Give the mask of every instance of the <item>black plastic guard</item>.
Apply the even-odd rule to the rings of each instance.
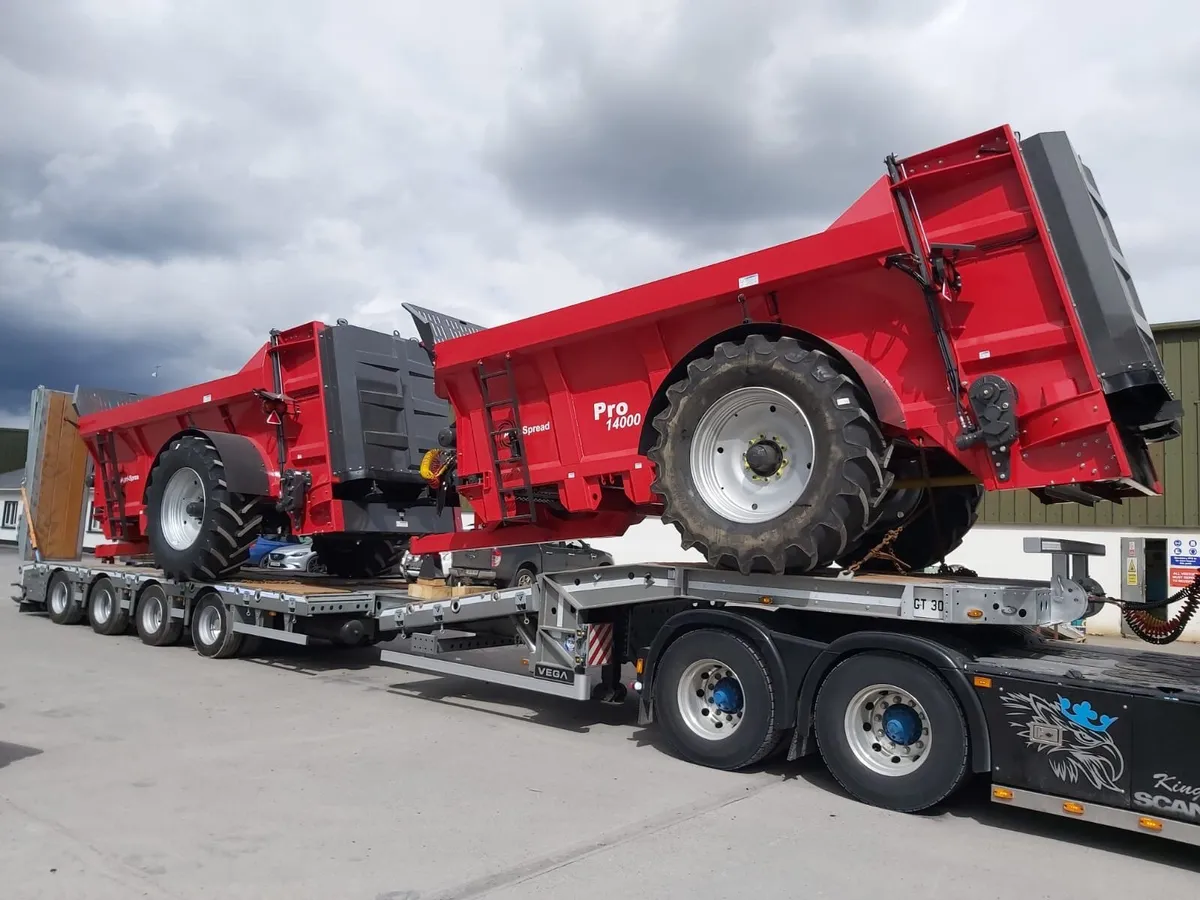
[[[418,471],[425,452],[438,446],[438,433],[450,423],[448,403],[435,395],[433,388],[433,368],[428,355],[416,340],[390,335],[352,325],[335,325],[323,329],[319,341],[332,470],[341,482],[371,478],[379,482],[425,484]]]
[[[97,388],[87,388],[77,385],[73,395],[73,404],[78,415],[84,416],[111,409],[138,401],[148,396],[129,392]]]
[[[432,352],[437,343],[484,330],[483,326],[479,326],[435,311],[408,303],[402,303],[402,307],[409,313],[412,318],[423,345]]]
[[[1022,140],[1021,150],[1042,212],[1114,421],[1146,442],[1170,440],[1180,435],[1183,409],[1165,381],[1163,365],[1131,275],[1093,175],[1076,154],[1064,132],[1046,132]]]

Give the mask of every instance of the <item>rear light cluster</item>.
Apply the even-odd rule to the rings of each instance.
[[[491,556],[491,568],[498,568],[502,559],[502,554],[500,548],[493,548]]]

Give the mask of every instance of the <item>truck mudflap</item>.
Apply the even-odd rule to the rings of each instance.
[[[1092,172],[1076,154],[1065,132],[1043,132],[1020,141],[1021,153],[1074,309],[1113,419],[1120,429],[1145,442],[1165,441],[1180,436],[1183,407],[1166,382],[1162,363],[1128,266]],[[1137,457],[1138,440],[1126,441],[1127,452]]]

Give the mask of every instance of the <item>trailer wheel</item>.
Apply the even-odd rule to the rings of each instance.
[[[91,587],[88,599],[88,617],[92,628],[96,633],[108,636],[123,634],[127,630],[130,612],[122,607],[114,586],[108,577],[100,577]]]
[[[692,763],[731,771],[749,766],[769,755],[779,745],[783,734],[777,726],[778,699],[768,666],[755,648],[743,638],[726,630],[700,629],[682,635],[668,646],[657,667],[652,686],[656,716],[669,743],[678,754]]]
[[[880,429],[869,413],[866,393],[825,354],[787,337],[774,341],[756,333],[742,343],[722,342],[710,357],[690,362],[686,377],[667,388],[668,406],[652,421],[658,438],[647,454],[657,469],[654,489],[664,500],[663,519],[674,524],[682,535],[684,548],[697,547],[714,566],[777,574],[807,571],[833,562],[867,527],[883,483],[882,458],[886,447]]]
[[[229,577],[248,561],[250,548],[261,532],[262,516],[254,511],[260,500],[235,494],[228,489],[224,477],[224,467],[216,447],[204,437],[184,434],[162,453],[151,472],[146,494],[149,544],[156,563],[168,577],[184,581],[215,581]]]
[[[383,535],[358,535],[324,534],[313,536],[313,550],[322,562],[328,575],[340,578],[377,578],[396,573],[407,542]]]
[[[75,597],[69,577],[65,572],[57,571],[51,577],[47,586],[46,608],[50,619],[57,624],[72,625],[79,623],[84,615],[84,609]]]
[[[814,721],[817,744],[829,770],[847,792],[860,801],[900,812],[915,812],[935,806],[955,793],[969,775],[970,740],[966,718],[950,689],[934,671],[916,660],[889,653],[871,652],[852,655],[836,665],[823,682],[816,699]]]
[[[166,646],[176,644],[182,636],[184,626],[183,621],[170,615],[172,604],[162,587],[156,584],[150,584],[143,589],[138,599],[135,617],[135,626],[139,636],[144,643],[151,646]]]
[[[976,522],[984,492],[982,485],[958,485],[924,489],[915,504],[905,504],[911,516],[904,529],[886,549],[910,570],[920,570],[942,560],[961,545],[966,535]],[[846,553],[837,559],[838,566],[847,567],[856,563],[884,539],[888,531],[902,523],[904,519],[885,515]],[[885,557],[875,557],[862,564],[860,571],[895,571],[895,566]]]
[[[191,620],[191,635],[195,649],[203,656],[220,659],[236,656],[241,648],[243,635],[233,630],[230,611],[218,594],[209,590],[197,603],[193,609]]]

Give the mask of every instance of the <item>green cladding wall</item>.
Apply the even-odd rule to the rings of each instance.
[[[25,464],[28,433],[26,429],[0,428],[0,473],[8,472],[23,468]]]
[[[1026,525],[1060,527],[1139,527],[1193,529],[1200,528],[1200,418],[1200,321],[1153,326],[1153,331],[1169,385],[1184,405],[1183,436],[1173,441],[1151,445],[1152,457],[1163,486],[1162,497],[1127,500],[1121,504],[1102,502],[1093,507],[1070,503],[1045,506],[1027,491],[990,492],[986,495],[980,523],[996,525]]]

